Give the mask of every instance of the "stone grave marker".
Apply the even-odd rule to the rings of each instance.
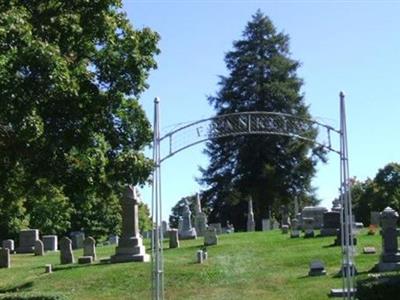
[[[325,267],[322,261],[318,260],[317,260],[310,262],[310,267],[308,275],[311,276],[322,276],[326,275],[326,272]]]
[[[94,261],[97,259],[96,254],[96,243],[94,238],[89,236],[84,240],[83,247],[83,256],[88,256],[92,257],[93,262]]]
[[[78,260],[78,264],[89,264],[93,263],[93,257],[91,256],[81,256],[83,257],[79,257]]]
[[[44,246],[44,250],[47,251],[57,251],[58,249],[58,236],[56,235],[46,235],[42,237],[43,242]]]
[[[254,217],[253,206],[253,202],[251,197],[250,195],[248,202],[248,206],[247,223],[247,232],[250,232],[255,231],[255,224]]]
[[[216,232],[217,235],[221,235],[222,233],[222,228],[221,223],[212,223],[208,225],[209,228],[213,228],[217,231]]]
[[[288,234],[289,230],[289,225],[282,225],[281,232],[282,230],[282,234]]]
[[[217,245],[218,243],[218,239],[217,235],[216,230],[215,228],[210,227],[206,229],[204,236],[204,245],[206,246],[213,245]]]
[[[111,262],[113,263],[134,261],[143,262],[150,262],[150,256],[145,253],[145,248],[143,245],[143,240],[139,232],[139,223],[138,206],[140,202],[140,199],[135,187],[131,186],[128,186],[125,191],[124,195],[121,202],[122,212],[122,234],[117,247],[115,255],[111,257]]]
[[[44,256],[44,245],[42,241],[41,240],[37,240],[35,243],[34,255],[37,256]]]
[[[169,248],[178,248],[180,247],[179,243],[178,230],[176,229],[170,229],[169,232]]]
[[[300,234],[298,221],[295,217],[293,220],[292,218],[291,225],[292,225],[291,230],[290,237],[292,238],[296,238],[300,237]]]
[[[1,248],[0,251],[0,268],[10,268],[11,266],[10,250],[8,249]]]
[[[383,272],[390,271],[400,270],[400,253],[398,249],[398,240],[397,221],[399,217],[398,213],[388,206],[380,215],[380,219],[382,228],[381,232],[382,238],[382,253],[378,264],[378,268],[379,272]]]
[[[70,236],[71,238],[72,244],[72,248],[75,249],[79,249],[83,248],[83,243],[85,239],[85,235],[84,232],[80,231],[74,231],[76,232],[71,232]]]
[[[39,231],[36,229],[24,229],[26,230],[21,230],[19,234],[19,246],[16,250],[17,253],[33,253],[35,248],[35,241],[39,239]]]
[[[7,249],[9,249],[11,254],[12,253],[14,252],[14,240],[10,239],[6,240],[5,239],[2,243],[2,248]]]
[[[305,238],[309,238],[314,237],[314,219],[312,218],[303,217],[304,236]]]
[[[203,236],[207,227],[207,217],[205,213],[203,212],[202,211],[200,195],[198,194],[197,193],[196,202],[196,206],[195,217],[194,219],[197,236]]]
[[[376,248],[374,247],[364,247],[363,249],[363,253],[366,254],[375,254],[376,252]]]
[[[204,258],[203,254],[203,250],[197,250],[196,254],[197,262],[197,263],[202,264],[203,262],[203,258]]]
[[[182,220],[182,229],[179,233],[179,235],[180,239],[184,240],[191,239],[196,239],[197,237],[196,228],[192,227],[191,218],[191,213],[188,202],[185,202],[185,206],[183,207]]]
[[[271,230],[271,224],[270,219],[262,219],[262,231],[267,231]]]
[[[374,226],[379,227],[380,221],[380,212],[376,211],[371,211],[370,216],[370,224],[372,225],[376,225]]]
[[[119,236],[115,235],[110,235],[109,237],[109,241],[110,245],[118,245],[119,240]],[[147,237],[145,236],[145,238],[149,238]]]
[[[67,237],[63,237],[60,241],[60,263],[63,264],[70,264],[75,262],[74,256],[72,250],[72,240]]]
[[[323,215],[323,226],[320,232],[322,237],[323,236],[336,236],[338,228],[339,230],[341,226],[340,219],[340,212],[338,211],[332,211],[330,212],[325,212]]]
[[[52,273],[52,265],[50,264],[46,264],[45,267],[45,273],[49,273],[48,274]]]

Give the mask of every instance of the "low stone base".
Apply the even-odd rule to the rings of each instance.
[[[400,262],[380,262],[375,266],[377,266],[378,272],[384,272],[395,271],[400,270]]]
[[[193,227],[191,230],[183,231],[179,233],[179,239],[184,240],[198,239],[197,238],[196,230]]]
[[[292,231],[290,235],[291,238],[299,238],[300,236],[300,232],[298,231]]]
[[[20,247],[16,249],[16,253],[21,253],[19,254],[28,253],[34,253],[34,248],[35,250],[34,246],[30,247]]]
[[[310,276],[325,276],[326,274],[326,270],[322,269],[320,270],[310,270],[308,274]]]
[[[337,288],[339,289],[331,289],[330,293],[330,297],[338,298],[342,298],[348,295],[348,291],[341,288]],[[350,290],[350,296],[355,296],[356,292],[356,290],[355,288]]]
[[[310,231],[312,232],[305,232],[304,234],[304,238],[313,238],[315,236],[314,231]]]
[[[337,229],[335,228],[322,228],[320,231],[320,235],[323,236],[336,236],[337,234]]]
[[[78,264],[89,264],[93,263],[93,257],[91,256],[82,256],[84,257],[79,257],[78,260]]]
[[[146,254],[138,255],[120,254],[119,255],[115,255],[111,257],[111,263],[133,262],[149,262],[150,260],[150,255]]]

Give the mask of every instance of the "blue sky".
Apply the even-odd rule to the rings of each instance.
[[[161,130],[166,133],[180,123],[212,116],[213,112],[206,98],[217,91],[218,76],[226,74],[224,54],[232,49],[232,42],[241,38],[241,32],[258,8],[271,18],[276,27],[290,36],[292,57],[303,64],[297,73],[304,81],[303,91],[312,115],[320,121],[339,127],[339,91],[344,90],[346,94],[350,165],[350,175],[362,179],[374,176],[379,168],[392,161],[399,161],[400,154],[399,123],[400,105],[400,40],[399,36],[400,24],[400,1],[205,1],[146,1],[124,0],[124,8],[135,28],[150,27],[161,35],[159,46],[162,52],[157,58],[159,68],[152,72],[148,81],[150,87],[140,99],[149,119],[153,121],[153,99],[157,96],[161,98]],[[207,167],[207,158],[202,154],[203,144],[182,152],[163,163],[162,174],[163,216],[167,220],[171,207],[182,197],[195,193],[201,189],[194,179],[199,176],[198,166]],[[313,183],[323,204],[330,209],[332,199],[336,196],[339,183],[339,161],[336,154],[331,154],[327,164],[319,164],[317,175]],[[146,204],[151,202],[150,188],[144,188],[141,193]]]

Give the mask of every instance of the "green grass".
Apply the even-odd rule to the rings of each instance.
[[[342,279],[335,276],[340,268],[340,247],[331,247],[334,237],[306,239],[290,239],[289,235],[283,235],[279,231],[267,232],[241,233],[219,236],[219,245],[208,247],[209,259],[202,265],[195,263],[195,252],[202,245],[203,239],[188,241],[181,241],[181,249],[165,249],[165,286],[167,299],[216,299],[220,300],[249,299],[280,299],[307,300],[328,299],[328,294],[331,288],[341,287]],[[29,293],[54,293],[64,295],[68,299],[150,299],[150,263],[94,264],[89,266],[73,265],[60,266],[58,253],[48,253],[43,257],[35,257],[29,254],[12,255],[12,269],[0,269],[0,294],[20,292]],[[378,262],[381,246],[380,235],[368,236],[363,230],[358,236],[358,253],[356,257],[357,268],[362,276]],[[328,275],[323,277],[308,277],[309,262],[314,259],[321,259],[325,264]],[[114,253],[114,246],[97,247],[98,258],[108,257]],[[361,250],[365,246],[375,246],[378,250],[376,255],[364,255]],[[54,274],[44,274],[44,265],[49,263],[53,264]],[[83,254],[81,249],[74,252],[76,259]]]

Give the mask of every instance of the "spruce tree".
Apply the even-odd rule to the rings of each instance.
[[[315,166],[319,158],[323,158],[323,151],[311,143],[285,136],[267,135],[228,137],[215,139],[207,143],[205,152],[210,157],[210,165],[205,169],[201,169],[202,173],[201,183],[209,187],[204,195],[211,210],[210,221],[232,222],[236,228],[245,228],[247,205],[247,197],[252,195],[256,219],[259,228],[261,219],[267,217],[267,209],[272,208],[276,213],[281,205],[292,204],[295,196],[305,202],[316,202],[310,181],[315,173]],[[256,111],[263,111],[284,113],[307,119],[311,118],[308,107],[305,103],[301,90],[303,82],[295,73],[301,64],[290,56],[288,35],[277,31],[270,19],[258,10],[247,25],[243,33],[242,39],[233,43],[233,50],[226,54],[225,62],[230,75],[220,77],[219,90],[216,95],[208,98],[210,104],[214,107],[217,116],[235,112]],[[316,137],[317,131],[311,127],[307,133],[310,138]]]

